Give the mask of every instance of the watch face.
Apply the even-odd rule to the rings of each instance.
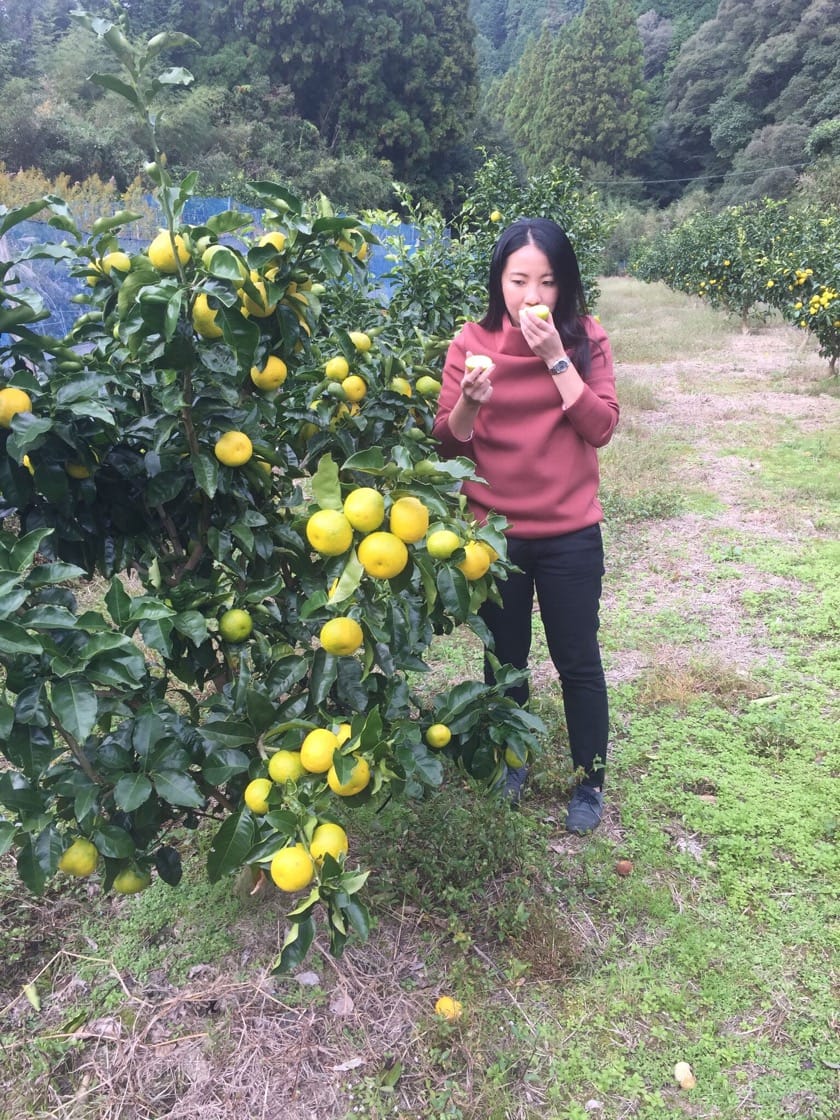
[[[551,368],[552,372],[556,373],[560,373],[566,370],[571,365],[568,359],[563,358],[554,363]]]

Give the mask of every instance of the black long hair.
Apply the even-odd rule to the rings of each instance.
[[[571,354],[578,372],[585,378],[589,371],[591,360],[590,342],[583,320],[588,312],[577,256],[565,231],[554,221],[544,218],[523,218],[512,223],[501,235],[494,248],[489,271],[487,312],[479,325],[490,331],[500,330],[507,311],[502,290],[502,276],[506,262],[512,253],[528,244],[533,244],[543,252],[548,260],[558,291],[558,296],[552,318],[565,347]]]

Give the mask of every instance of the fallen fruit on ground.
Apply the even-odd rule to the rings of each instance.
[[[329,620],[323,625],[319,634],[319,639],[324,649],[329,653],[336,656],[348,656],[352,654],[363,644],[364,636],[360,624],[354,619],[343,616]]]
[[[314,877],[315,869],[312,858],[301,843],[280,849],[273,857],[270,866],[270,875],[276,886],[280,889],[290,893],[300,890],[309,885]]]
[[[690,1065],[686,1061],[677,1062],[674,1068],[674,1079],[682,1089],[691,1089],[695,1087],[697,1083]]]
[[[268,797],[273,787],[273,782],[267,778],[258,778],[252,780],[245,788],[243,798],[248,808],[256,815],[265,815],[269,810]]]
[[[462,1015],[462,1006],[461,1002],[449,996],[442,996],[435,1002],[435,1013],[440,1017],[452,1022]]]
[[[226,611],[219,620],[219,631],[224,640],[235,643],[243,641],[251,634],[253,627],[253,621],[249,612],[240,608],[233,608]]]
[[[224,465],[234,467],[242,466],[250,460],[253,454],[253,446],[251,440],[243,431],[228,431],[221,436],[214,446],[214,453],[217,459]]]
[[[622,859],[617,861],[615,868],[616,873],[621,877],[627,877],[633,872],[633,862],[628,859]]]
[[[347,854],[349,847],[348,837],[344,829],[339,825],[332,822],[325,822],[316,826],[309,847],[310,856],[318,863],[322,863],[325,855],[328,854],[337,860],[341,854]]]
[[[311,773],[326,773],[331,767],[334,753],[338,746],[338,738],[330,729],[316,728],[309,732],[302,743],[300,753],[300,760],[305,770]]]
[[[95,871],[99,857],[98,851],[92,842],[82,837],[78,837],[72,843],[61,855],[58,865],[59,869],[66,873],[75,877],[85,878],[89,876]]]

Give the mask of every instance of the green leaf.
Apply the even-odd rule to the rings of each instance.
[[[301,214],[302,204],[300,199],[285,188],[275,183],[268,181],[253,181],[248,184],[255,194],[267,202],[274,205],[282,212],[287,208],[296,214]]]
[[[215,457],[205,453],[191,454],[190,461],[197,486],[210,498],[214,497],[217,491],[220,468],[220,464]]]
[[[90,75],[88,80],[102,87],[118,94],[127,100],[137,108],[143,110],[143,104],[136,90],[131,86],[115,75],[103,73],[95,73]]]
[[[373,473],[377,473],[385,468],[385,458],[381,448],[370,448],[357,452],[344,461],[342,465],[342,471],[349,471],[353,470]]]
[[[0,821],[0,858],[10,850],[13,845],[17,831],[16,827],[13,823],[6,821]]]
[[[97,695],[91,685],[79,677],[70,677],[53,683],[51,691],[51,706],[54,714],[59,723],[79,744],[83,744],[95,726],[98,709]]]
[[[18,571],[22,571],[32,565],[39,550],[41,543],[54,531],[50,528],[43,528],[29,533],[19,538],[11,552],[10,561],[10,567]]]
[[[234,749],[222,749],[209,755],[204,764],[202,770],[205,780],[215,786],[224,785],[231,777],[247,771],[249,767],[249,758],[245,753]]]
[[[287,973],[298,967],[305,958],[310,948],[315,935],[315,923],[311,914],[301,920],[293,923],[286,936],[277,961],[271,971],[272,975]]]
[[[215,836],[208,855],[207,864],[208,876],[211,882],[217,881],[225,874],[241,866],[252,846],[256,837],[256,827],[250,812],[241,811],[231,815],[221,826]]]
[[[125,774],[116,784],[114,791],[114,798],[117,806],[127,812],[131,812],[147,801],[152,792],[152,784],[146,776],[141,774]]]
[[[132,855],[135,850],[135,844],[130,835],[126,830],[118,826],[105,823],[94,830],[90,838],[102,855],[108,858],[119,859],[124,859]]]
[[[340,510],[342,506],[341,490],[338,467],[329,452],[320,458],[316,472],[312,477],[312,492],[320,508]]]
[[[48,585],[81,579],[87,575],[84,569],[73,564],[61,562],[53,562],[34,567],[26,578],[26,585],[31,588],[38,588]]]
[[[196,808],[203,806],[205,802],[205,798],[194,781],[189,775],[173,770],[159,771],[151,775],[154,786],[159,796],[173,805]]]
[[[173,620],[176,631],[191,640],[195,646],[199,646],[207,640],[209,634],[205,617],[198,611],[190,610],[177,614]]]
[[[25,204],[21,206],[0,214],[0,237],[15,225],[28,220],[48,206],[46,199],[42,198]]]

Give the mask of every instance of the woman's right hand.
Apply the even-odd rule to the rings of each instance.
[[[471,367],[467,362],[461,382],[461,388],[462,398],[472,406],[477,407],[486,402],[492,394],[492,385],[491,376],[495,367],[493,363]],[[467,358],[473,357],[472,353],[468,351]]]

